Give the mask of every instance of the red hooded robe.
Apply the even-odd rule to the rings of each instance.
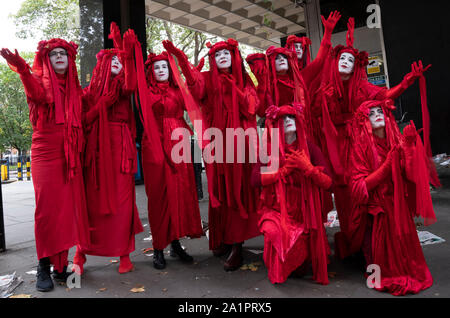
[[[88,223],[82,173],[81,156],[83,145],[82,114],[82,92],[78,79],[75,62],[78,46],[74,43],[59,39],[46,40],[39,43],[31,74],[28,68],[20,73],[30,110],[30,119],[33,128],[32,147],[32,170],[36,204],[35,217],[35,229],[36,247],[38,259],[49,257],[57,272],[62,272],[64,266],[68,265],[68,250],[76,244],[89,242],[88,229]],[[66,50],[68,55],[68,69],[64,75],[56,74],[50,62],[49,53],[56,48],[62,48]]]

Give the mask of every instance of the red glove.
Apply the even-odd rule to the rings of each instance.
[[[125,32],[123,39],[123,49],[121,52],[122,57],[125,59],[130,59],[133,57],[134,49],[135,45],[138,41],[137,37],[135,33],[132,29],[130,29]]]
[[[310,159],[307,157],[304,150],[300,151],[291,153],[293,154],[288,154],[286,157],[287,164],[291,165],[295,167],[295,169],[299,170],[304,174],[306,174],[311,171],[314,167],[311,163]]]
[[[174,54],[177,59],[180,67],[186,79],[186,81],[188,85],[192,85],[195,81],[192,71],[191,64],[190,64],[186,55],[184,52],[175,47],[173,43],[165,39],[162,43],[164,47],[169,54]]]
[[[392,161],[394,153],[399,151],[397,150],[399,150],[398,146],[395,146],[388,154],[386,159],[384,163],[374,172],[368,176],[365,180],[368,192],[369,191],[371,191],[384,181],[386,178],[390,176],[392,168]]]
[[[266,173],[261,173],[261,183],[264,187],[265,186],[272,184],[279,180],[281,178],[285,178],[290,175],[293,171],[292,167],[288,165],[285,165],[276,172]]]
[[[7,62],[11,67],[15,68],[15,72],[16,71],[21,74],[29,71],[30,68],[26,61],[21,57],[20,56],[17,50],[15,50],[15,54],[14,54],[8,49],[3,48],[0,53]]]
[[[411,65],[412,71],[405,76],[402,82],[402,85],[405,89],[410,86],[432,66],[431,64],[424,68],[421,59],[419,62],[415,62]]]
[[[331,39],[331,35],[335,27],[339,20],[340,20],[341,16],[340,12],[336,11],[335,11],[331,13],[330,14],[327,20],[325,20],[324,16],[321,16],[322,22],[324,26],[326,35],[329,35],[330,41]]]
[[[116,48],[120,50],[122,50],[123,46],[122,47],[123,44],[120,30],[116,23],[114,22],[112,22],[110,26],[110,33],[108,37],[108,38],[113,40],[114,46]]]
[[[406,126],[403,131],[403,140],[406,146],[414,146],[417,139],[417,130],[412,120],[410,124],[411,125]]]

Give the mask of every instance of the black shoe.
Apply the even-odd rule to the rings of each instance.
[[[40,260],[39,261],[39,262],[37,270],[37,275],[36,289],[41,292],[47,292],[53,290],[54,286],[52,279],[50,275],[50,262],[48,258],[44,258]]]
[[[176,240],[171,243],[171,245],[170,256],[175,257],[179,257],[181,261],[187,263],[191,263],[194,261],[193,257],[186,253],[185,251],[180,244],[181,243],[177,240]]]
[[[231,252],[226,261],[224,265],[224,270],[228,272],[230,271],[234,271],[238,269],[242,266],[243,262],[242,247],[242,243],[237,243],[233,244]]]
[[[67,266],[64,266],[63,271],[62,273],[58,272],[59,271],[54,270],[52,274],[54,280],[59,283],[66,283],[67,279],[71,274],[72,273],[67,273]]]
[[[164,258],[164,251],[155,249],[154,252],[153,264],[154,268],[161,270],[165,268],[166,266],[166,262]]]

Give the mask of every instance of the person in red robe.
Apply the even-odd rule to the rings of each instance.
[[[340,222],[341,232],[336,233],[336,256],[343,258],[341,251],[345,249],[346,239],[346,233],[349,225],[348,218],[351,209],[350,190],[348,186],[348,165],[351,151],[350,134],[351,130],[350,123],[356,110],[364,101],[372,100],[396,99],[428,69],[423,67],[421,62],[412,64],[412,71],[406,75],[400,84],[390,89],[376,86],[368,82],[366,71],[368,63],[368,53],[359,51],[353,47],[354,37],[354,19],[350,18],[348,25],[347,47],[339,45],[332,49],[323,69],[321,83],[311,109],[313,127],[315,127],[313,139],[321,148],[330,161],[334,173],[336,185],[334,189],[334,199]]]
[[[154,124],[149,124],[144,121],[144,133],[142,145],[143,166],[145,187],[148,198],[148,215],[151,229],[154,251],[153,265],[157,269],[165,269],[166,262],[163,251],[170,243],[171,247],[170,255],[177,258],[186,263],[192,263],[194,259],[184,250],[179,241],[182,237],[200,238],[203,234],[194,173],[190,154],[184,152],[190,150],[190,136],[192,132],[183,116],[189,102],[181,90],[184,84],[181,80],[179,72],[175,64],[170,62],[170,57],[166,51],[159,55],[150,53],[146,62],[148,91],[143,96],[142,89],[146,87],[140,87],[141,102],[144,97],[148,106],[147,113],[142,109],[143,117],[148,117],[149,111],[154,117]],[[173,151],[179,140],[173,140],[172,135],[180,130],[187,131],[189,135],[183,137],[187,139],[188,146],[176,155],[190,158],[179,162],[173,156]],[[154,149],[149,140],[159,138],[161,145],[163,160],[155,160]],[[150,126],[156,126],[156,133],[152,134]]]
[[[331,37],[334,29],[341,16],[339,11],[331,12],[327,20],[322,15],[322,21],[325,31],[318,54],[315,60],[303,68],[299,69],[298,58],[298,53],[290,48],[277,48],[273,46],[266,51],[266,55],[262,54],[252,54],[247,57],[247,61],[258,80],[258,86],[257,91],[261,102],[257,114],[261,117],[265,117],[265,111],[272,105],[286,105],[294,102],[299,103],[304,106],[306,130],[307,136],[313,143],[317,144],[319,142],[313,137],[316,135],[315,130],[320,130],[320,126],[313,120],[311,113],[311,103],[315,96],[313,93],[317,88],[320,81],[317,75],[321,73],[322,69],[331,49]],[[331,193],[326,191],[320,190],[323,202],[322,209],[323,219],[326,223],[328,214],[333,208]]]
[[[423,217],[425,226],[436,222],[429,187],[432,175],[425,149],[413,123],[404,128],[403,136],[400,132],[392,112],[395,108],[391,99],[384,101],[365,101],[356,112],[352,125],[352,146],[350,171],[353,209],[350,218],[348,235],[350,239],[349,254],[362,249],[368,265],[374,264],[379,266],[380,281],[375,282],[375,290],[386,291],[397,296],[410,293],[415,294],[430,287],[433,281],[425,260],[417,234],[414,217]]]
[[[128,255],[135,250],[135,235],[143,231],[135,200],[135,192],[134,175],[137,171],[136,128],[130,100],[131,94],[136,90],[136,78],[133,53],[134,43],[137,39],[132,29],[124,34],[123,45],[118,27],[114,22],[111,26],[111,33],[119,47],[113,49],[100,51],[97,55],[97,63],[89,86],[85,89],[84,102],[84,125],[86,140],[84,167],[84,175],[91,242],[87,245],[79,244],[73,261],[79,268],[78,274],[83,274],[83,266],[86,261],[86,254],[91,255],[114,257],[120,257],[119,273],[124,273],[132,271],[134,267]]]
[[[13,70],[19,73],[25,89],[33,131],[31,153],[32,151],[32,170],[36,204],[35,217],[35,233],[37,256],[39,260],[36,285],[37,290],[45,292],[52,290],[54,286],[50,273],[50,265],[54,265],[53,277],[57,281],[67,281],[68,250],[77,244],[89,242],[87,216],[82,171],[81,158],[83,143],[82,116],[82,90],[79,84],[75,62],[78,45],[58,38],[39,42],[38,48],[32,68],[20,57],[16,49],[15,54],[6,49],[2,49],[1,53]]]
[[[203,105],[202,112],[205,119],[204,124],[209,128],[213,128],[222,132],[218,140],[214,139],[210,145],[215,144],[213,160],[205,160],[209,194],[209,246],[215,256],[229,255],[224,265],[225,271],[233,271],[239,268],[243,262],[242,245],[244,241],[260,235],[257,224],[258,220],[256,206],[258,191],[250,186],[250,176],[257,157],[258,141],[256,130],[256,113],[259,103],[253,82],[245,70],[237,41],[230,39],[212,45],[208,42],[210,71],[200,72],[195,68],[190,67],[185,55],[168,41],[163,42],[167,51],[176,56],[193,96]],[[237,141],[230,145],[229,140],[238,138],[229,138],[220,145],[220,137],[226,138],[229,128],[235,132],[240,129],[250,131],[250,135],[245,137],[244,145],[240,146]],[[242,161],[238,157],[238,150],[245,149],[245,157]],[[228,160],[231,156],[235,160]]]
[[[320,284],[329,284],[327,268],[330,251],[321,215],[321,195],[318,189],[331,190],[332,182],[326,162],[318,147],[307,141],[305,121],[302,107],[296,103],[292,105],[285,105],[281,107],[271,106],[267,111],[266,123],[267,141],[267,147],[271,150],[271,144],[277,137],[279,145],[279,154],[270,153],[271,165],[277,160],[278,164],[272,169],[268,168],[264,171],[261,164],[254,167],[252,178],[252,185],[263,187],[260,200],[259,212],[260,216],[259,227],[264,236],[264,261],[268,270],[268,277],[273,284],[285,282],[290,274],[299,275],[304,275],[312,262],[313,274],[313,279]]]

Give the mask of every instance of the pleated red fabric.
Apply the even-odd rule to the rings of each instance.
[[[136,78],[133,57],[121,57],[123,69],[118,75],[114,76],[111,72],[111,61],[114,56],[119,57],[119,50],[103,50],[97,55],[98,61],[90,85],[86,88],[84,101],[86,141],[84,177],[89,217],[89,227],[91,242],[87,245],[79,244],[77,250],[83,254],[116,257],[128,255],[135,250],[135,235],[143,231],[135,201],[135,194],[134,175],[137,171],[136,130],[133,112],[130,101],[131,95],[136,88]]]
[[[260,216],[259,227],[264,236],[264,259],[268,272],[269,279],[273,283],[283,283],[293,271],[306,262],[312,262],[313,278],[317,283],[325,285],[329,284],[327,268],[330,251],[322,218],[321,195],[318,187],[308,178],[303,173],[294,172],[284,178],[280,176],[274,183],[264,186],[261,194],[258,212]],[[302,109],[299,105],[295,107],[287,106],[280,107],[272,106],[267,110],[266,124],[268,147],[273,140],[272,131],[279,133],[280,150],[279,159],[276,154],[271,154],[271,160],[279,160],[281,169],[285,163],[285,155],[293,151],[304,150],[310,159],[310,150],[306,141],[305,124]],[[283,116],[280,114],[290,114],[296,116],[297,141],[289,146],[284,140]],[[254,170],[254,174],[260,172]]]
[[[88,228],[88,222],[82,174],[81,157],[83,142],[83,135],[81,119],[82,115],[81,103],[82,91],[78,81],[77,72],[75,64],[77,45],[61,39],[40,42],[31,73],[28,68],[20,74],[25,90],[30,111],[30,120],[33,126],[32,149],[32,170],[36,204],[35,217],[35,232],[37,255],[39,259],[47,257],[54,263],[55,269],[61,272],[67,264],[67,251],[75,245],[81,242],[85,243],[89,241]],[[51,65],[48,55],[54,48],[63,48],[67,51],[69,66],[65,75],[56,74]]]
[[[381,285],[375,288],[380,291],[386,291],[397,296],[405,295],[410,293],[415,294],[430,287],[433,281],[424,257],[418,237],[414,220],[414,216],[424,216],[428,225],[436,221],[432,205],[428,184],[419,183],[415,176],[429,176],[426,153],[419,137],[412,148],[416,156],[409,158],[404,154],[405,148],[404,138],[400,133],[392,113],[392,102],[369,101],[363,104],[355,115],[352,127],[353,149],[351,161],[351,179],[352,197],[354,204],[350,220],[348,254],[356,251],[365,245],[364,249],[368,264],[375,264],[381,267]],[[368,191],[365,180],[373,172],[385,161],[390,150],[399,146],[399,151],[393,154],[391,174],[376,187],[372,191]],[[386,138],[382,139],[372,134],[371,125],[368,118],[369,108],[381,105],[385,115],[386,127]],[[414,160],[415,170],[413,174],[405,170],[410,159]],[[415,200],[420,196],[422,200]]]
[[[158,60],[164,60],[169,62],[167,53],[156,56],[149,56],[147,76],[150,87],[146,105],[152,108],[155,119],[158,136],[150,136],[148,130],[144,130],[143,145],[143,163],[145,187],[148,198],[148,214],[153,240],[153,248],[162,250],[175,240],[185,237],[198,238],[203,235],[200,213],[192,164],[190,155],[187,156],[190,160],[177,163],[172,159],[172,150],[181,140],[172,140],[172,135],[174,131],[180,128],[190,132],[188,136],[184,135],[190,150],[190,142],[189,138],[192,133],[183,116],[186,109],[183,95],[173,79],[173,70],[170,69],[170,77],[167,83],[157,82],[154,76],[153,63]],[[157,163],[152,160],[152,149],[149,144],[149,138],[160,138],[165,160],[161,163]],[[186,156],[183,150],[176,155]]]

